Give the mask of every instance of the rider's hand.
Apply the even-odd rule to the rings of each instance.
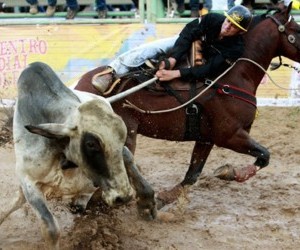
[[[168,60],[170,65],[170,69],[173,69],[174,68],[176,63],[176,59],[171,57],[170,57],[166,60]],[[164,69],[166,69],[165,61],[161,61],[159,66],[159,70]]]
[[[161,69],[156,72],[156,75],[160,81],[169,81],[174,79],[177,78],[181,77],[180,71],[178,70],[169,70]]]

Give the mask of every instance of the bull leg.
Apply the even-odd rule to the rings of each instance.
[[[26,201],[22,190],[21,187],[20,187],[18,191],[16,199],[12,202],[11,208],[7,211],[3,213],[1,213],[0,218],[0,226],[6,218],[12,213],[20,208]]]
[[[26,199],[42,222],[41,225],[41,231],[44,238],[46,242],[50,249],[59,249],[59,240],[60,232],[58,224],[56,220],[51,213],[47,206],[45,201],[44,196],[41,191],[37,188],[35,184],[30,181],[26,178],[25,180],[22,180],[22,186],[23,192],[26,198]]]
[[[202,143],[197,141],[194,146],[192,155],[189,168],[187,172],[183,181],[170,190],[164,191],[159,193],[158,196],[159,205],[157,206],[161,207],[167,204],[169,204],[173,202],[178,199],[178,198],[181,194],[184,186],[194,184],[197,180],[198,176],[200,175],[205,164],[209,154],[214,144],[210,143]]]
[[[142,176],[138,170],[138,169],[134,161],[132,153],[131,153],[127,147],[124,147],[123,152],[124,163],[130,180],[136,191],[136,195],[138,199],[137,203],[138,205],[138,209],[139,213],[143,218],[152,219],[156,218],[157,213],[156,208],[156,202],[154,196],[155,195],[154,191],[150,185]]]
[[[215,176],[227,180],[234,180],[239,182],[243,182],[247,180],[256,174],[256,172],[265,167],[269,164],[270,154],[268,150],[264,147],[259,144],[249,136],[249,134],[245,130],[241,130],[236,133],[234,137],[227,141],[226,145],[224,147],[235,151],[239,153],[247,154],[257,158],[253,165],[249,165],[241,169],[237,169],[227,165],[223,166],[219,168],[215,171]]]

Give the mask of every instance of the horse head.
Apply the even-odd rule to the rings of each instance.
[[[290,15],[292,4],[291,2],[287,7],[279,8],[272,14],[268,13],[264,15],[264,20],[255,25],[248,31],[245,35],[246,48],[244,56],[252,59],[256,61],[263,61],[262,66],[267,67],[272,59],[277,56],[284,56],[290,59],[295,61],[300,62],[300,27],[291,15]],[[261,58],[264,57],[264,60]]]
[[[278,54],[290,58],[290,59],[295,61],[300,62],[300,25],[298,25],[294,19],[290,14],[291,9],[292,5],[292,1],[287,8],[282,9],[279,13],[272,15],[268,16],[277,27],[278,33],[279,33],[278,40],[278,44],[280,44],[280,47],[278,49]]]

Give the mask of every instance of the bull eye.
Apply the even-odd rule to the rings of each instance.
[[[83,157],[83,158],[88,165],[91,171],[96,173],[104,177],[109,177],[109,172],[107,164],[105,155],[104,146],[101,141],[100,138],[93,134],[87,132],[85,133],[84,133],[81,139],[81,150]]]
[[[95,150],[95,151],[100,149],[100,145],[99,141],[94,138],[96,140],[90,140],[86,142],[86,146],[91,150]]]

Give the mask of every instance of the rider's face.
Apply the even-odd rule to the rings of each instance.
[[[223,23],[221,28],[220,35],[222,37],[229,36],[233,36],[239,33],[241,30],[236,26],[232,23],[226,18]]]

